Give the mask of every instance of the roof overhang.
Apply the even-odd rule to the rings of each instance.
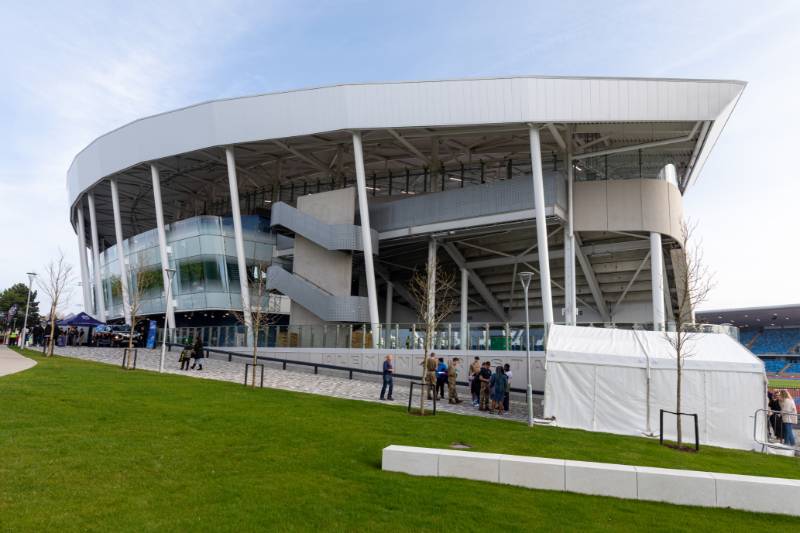
[[[696,178],[746,85],[742,81],[621,78],[512,77],[505,78],[340,85],[207,102],[137,120],[99,137],[77,155],[68,170],[67,185],[70,202],[73,206],[79,196],[105,178],[147,162],[214,147],[283,139],[347,130],[474,127],[496,130],[504,125],[523,128],[528,124],[567,124],[612,123],[616,124],[686,122],[702,124],[686,174],[682,177],[683,189]]]

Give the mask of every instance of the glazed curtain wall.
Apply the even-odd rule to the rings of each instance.
[[[166,225],[167,244],[171,249],[170,266],[176,269],[172,289],[177,305],[176,311],[186,311],[212,309],[229,309],[241,307],[239,277],[231,217],[199,216]],[[158,247],[157,231],[153,229],[125,240],[123,245],[128,265],[129,285],[132,296],[141,286],[141,300],[139,314],[162,313],[164,308],[164,291]],[[242,216],[245,252],[249,271],[259,265],[271,263],[275,238],[269,231],[269,219],[257,216]],[[118,249],[116,245],[105,250],[100,257],[103,291],[108,317],[112,319],[123,317],[121,285],[119,276]]]

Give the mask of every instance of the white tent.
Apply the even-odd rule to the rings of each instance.
[[[676,411],[676,360],[674,352],[661,332],[581,327],[553,326],[549,332],[546,358],[545,417],[554,417],[557,426],[632,435],[640,435],[649,431],[659,434],[659,410]],[[682,377],[682,412],[698,414],[700,443],[743,449],[754,449],[753,422],[756,410],[765,407],[766,379],[762,362],[733,338],[723,334],[699,333],[691,338],[688,348],[694,355],[685,359]],[[675,416],[664,414],[665,438],[675,439]],[[684,442],[694,441],[694,420],[683,416]],[[648,420],[648,388],[649,392],[649,425]]]

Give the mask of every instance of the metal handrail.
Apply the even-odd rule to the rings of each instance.
[[[775,443],[769,442],[769,417],[772,415],[782,415],[784,414],[799,415],[793,412],[776,411],[769,409],[761,408],[754,411],[753,437],[755,442],[763,447],[766,447],[774,449],[789,450],[796,449],[781,443]],[[765,413],[764,424],[764,431],[767,436],[765,440],[760,440],[758,434],[758,413]]]
[[[349,372],[349,379],[353,379],[353,374],[357,373],[371,375],[383,375],[382,370],[373,370],[320,363],[301,361],[297,361],[284,358],[256,355],[257,361],[264,361],[281,363],[283,371],[287,369],[287,365],[293,365],[310,367],[314,367],[314,374],[318,374],[318,370],[321,368],[329,370],[344,371]],[[204,348],[205,358],[210,358],[211,353],[226,355],[228,362],[232,362],[233,357],[253,359],[251,355],[240,352],[235,352],[213,348]],[[416,375],[400,374],[394,374],[394,378],[410,380],[419,380],[420,376]],[[168,350],[171,351],[172,346],[184,348],[192,348],[188,345],[167,343]],[[517,388],[511,388],[510,391],[517,393],[526,393],[527,389]],[[462,386],[469,386],[469,382],[465,381],[457,381],[456,384]],[[535,390],[532,392],[537,395],[543,395],[545,391]]]

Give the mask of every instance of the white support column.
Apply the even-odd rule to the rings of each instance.
[[[543,320],[545,324],[545,332],[553,323],[553,315],[547,232],[544,195],[543,176],[541,158],[540,135],[537,127],[529,124],[529,134],[531,154],[533,188],[534,196],[534,205],[536,217],[536,224],[542,303]]]
[[[95,290],[95,310],[98,319],[102,322],[106,321],[105,303],[103,297],[103,293],[102,282],[100,272],[99,247],[95,206],[93,193],[89,192],[87,196],[87,200],[90,218],[90,224],[92,251],[92,268],[94,276]]]
[[[460,314],[461,350],[467,350],[470,348],[469,343],[468,309],[468,292],[469,274],[467,268],[461,268],[461,283]]]
[[[234,236],[239,274],[241,298],[245,322],[245,326],[247,330],[247,345],[250,345],[251,332],[253,327],[249,295],[248,274],[244,249],[243,236],[238,188],[238,181],[233,146],[225,147],[227,169],[229,181],[231,208],[234,227]]]
[[[127,259],[124,252],[123,238],[119,199],[118,186],[116,179],[111,178],[110,183],[115,232],[117,255],[120,272],[120,280],[122,296],[124,320],[126,324],[131,324],[131,312],[129,294]]]
[[[664,269],[663,265],[662,244],[661,234],[654,232],[650,232],[650,247],[652,300],[653,314],[653,327],[654,331],[663,331],[665,318],[663,276]]]
[[[86,252],[87,252],[85,241],[85,225],[82,200],[79,200],[76,207],[77,213],[78,234],[77,232],[78,241],[79,263],[81,271],[81,278],[83,301],[84,311],[91,315],[95,314],[94,304],[91,295],[91,288],[87,258]]]
[[[437,259],[438,244],[434,238],[429,239],[428,252],[427,270],[428,280],[428,297],[427,301],[429,322],[431,317],[435,316],[436,302],[436,281]]]
[[[565,163],[567,170],[567,197],[568,203],[567,207],[568,213],[565,231],[565,306],[566,310],[565,315],[565,321],[567,325],[577,325],[576,262],[575,253],[573,193],[574,173],[570,143],[566,152]],[[566,142],[571,143],[571,138]]]
[[[386,299],[385,312],[384,323],[388,325],[392,323],[393,291],[393,287],[392,283],[387,281],[386,292]]]
[[[368,300],[370,320],[373,333],[373,347],[377,347],[377,333],[379,329],[379,319],[375,278],[370,224],[369,215],[362,141],[360,131],[354,131],[352,135],[359,207],[364,260],[367,285]]]
[[[154,197],[155,211],[160,255],[162,268],[163,286],[166,301],[165,304],[165,310],[166,324],[168,329],[175,329],[175,320],[173,304],[174,297],[173,294],[167,294],[171,280],[167,271],[170,267],[167,249],[167,245],[160,184],[160,175],[158,167],[154,164],[150,164],[153,193]]]

